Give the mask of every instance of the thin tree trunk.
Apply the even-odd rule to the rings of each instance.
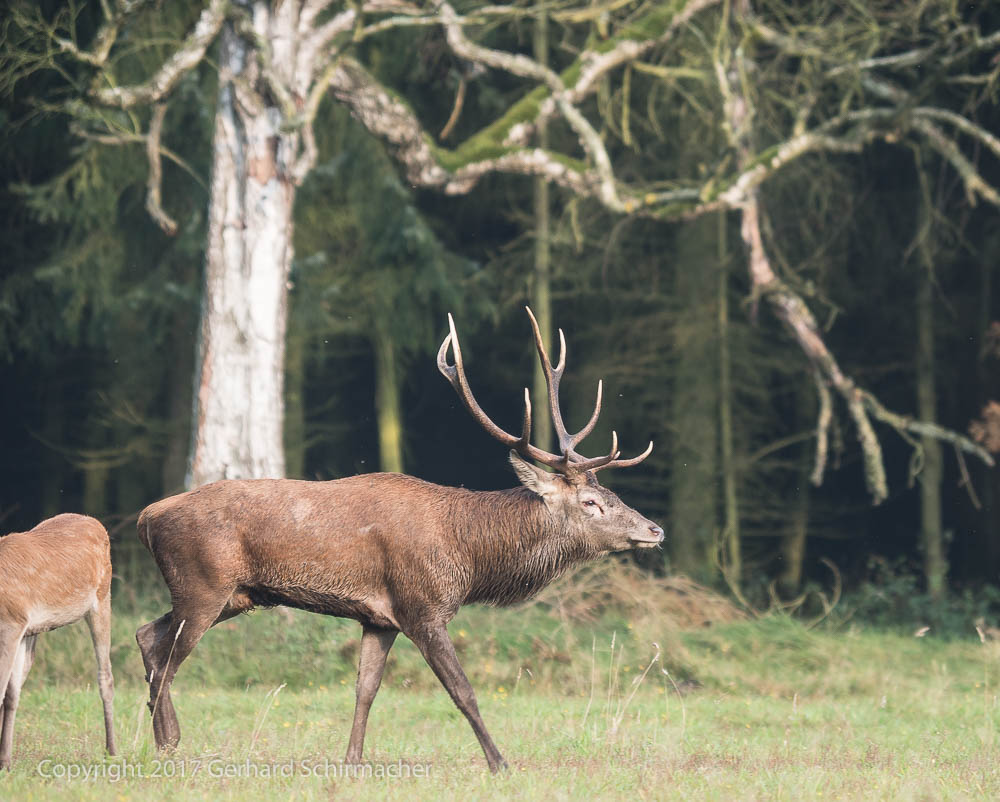
[[[1000,506],[996,503],[1000,497],[1000,471],[982,465],[974,474],[979,480],[975,485],[981,488],[981,522],[977,552],[980,558],[979,569],[987,576],[995,576],[1000,568]],[[980,306],[978,315],[977,338],[984,338],[995,317],[993,310],[993,269],[991,259],[981,261],[980,288]],[[977,363],[979,390],[979,402],[976,408],[981,409],[989,400],[997,398],[1000,390],[996,368],[998,364],[998,359],[982,352]]]
[[[66,414],[61,395],[62,388],[53,381],[44,390],[42,423],[43,441],[47,446],[43,453],[41,477],[41,517],[47,518],[63,511],[67,502],[64,498],[64,482],[66,478],[66,460],[57,448],[63,445]]]
[[[102,465],[94,465],[83,468],[82,512],[97,518],[101,518],[107,513],[107,491],[109,476],[109,471],[107,467]]]
[[[724,503],[724,529],[725,569],[731,586],[739,588],[742,574],[741,533],[740,529],[739,505],[733,447],[731,357],[729,345],[728,282],[728,252],[726,232],[727,216],[724,211],[716,214],[718,227],[718,280],[719,396],[719,424],[721,471]]]
[[[186,306],[177,311],[173,320],[169,362],[167,368],[167,378],[168,408],[167,413],[168,439],[161,469],[161,491],[165,496],[183,490],[188,459],[188,447],[191,437],[192,386],[190,380],[194,364],[194,339],[191,333],[192,323],[192,310]]]
[[[803,448],[801,454],[796,498],[791,510],[791,515],[788,525],[788,530],[782,540],[781,548],[782,568],[779,578],[779,585],[783,591],[790,594],[798,591],[801,586],[807,541],[810,506],[810,477],[813,466],[813,452],[808,448]]]
[[[380,466],[383,471],[403,473],[403,428],[395,344],[389,334],[380,326],[376,326],[374,342],[376,374],[376,409],[379,439]]]
[[[237,99],[236,83],[254,78],[248,45],[227,22],[222,34],[219,54],[221,86],[217,107],[204,296],[196,373],[194,432],[188,485],[196,486],[221,478],[283,476],[284,355],[287,307],[287,282],[292,256],[292,212],[296,188],[287,170],[294,155],[293,137],[278,130],[281,117],[277,110],[243,92]]]
[[[671,556],[676,569],[701,579],[710,579],[716,571],[716,537],[718,521],[719,438],[719,377],[716,309],[718,286],[715,271],[690,267],[716,263],[717,222],[710,216],[704,216],[679,229],[673,259],[678,268],[675,272],[675,293],[679,307],[673,330],[675,342],[676,364],[671,394],[672,408],[671,417],[675,434],[671,451]]]
[[[305,474],[305,412],[304,397],[306,362],[306,338],[300,332],[288,335],[286,344],[284,446],[286,461],[286,474],[292,478],[303,478]]]
[[[940,599],[944,593],[948,567],[942,536],[941,486],[943,471],[942,451],[938,440],[923,436],[924,463],[920,478],[921,518],[921,544],[924,555],[924,569],[928,592],[935,599]],[[928,229],[918,248],[922,263],[918,272],[917,304],[917,344],[916,363],[917,407],[920,420],[930,422],[936,421],[936,404],[934,338],[933,259],[927,237],[931,236]]]
[[[120,514],[136,515],[150,502],[149,493],[142,479],[147,475],[135,462],[129,462],[114,471],[113,478],[115,489],[115,507]]]
[[[541,176],[534,179],[533,193],[535,224],[534,271],[531,298],[532,309],[536,316],[546,350],[551,354],[552,326],[551,282],[550,199],[548,181]],[[548,65],[548,26],[546,14],[542,13],[536,19],[534,29],[534,58],[542,65]],[[533,417],[533,433],[535,445],[545,450],[552,450],[552,424],[548,415],[538,414]],[[535,366],[533,382],[533,407],[541,411],[547,408],[547,389],[544,372],[539,361],[533,360]],[[543,121],[538,130],[538,147],[545,149],[548,144],[548,131]]]

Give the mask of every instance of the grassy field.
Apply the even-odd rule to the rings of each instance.
[[[512,770],[492,777],[471,730],[407,640],[398,640],[370,720],[366,750],[371,776],[345,776],[340,764],[350,728],[359,627],[351,622],[285,611],[264,611],[223,624],[208,634],[179,673],[173,692],[184,736],[177,752],[165,759],[154,751],[140,664],[132,636],[135,627],[161,610],[163,604],[119,595],[113,642],[119,758],[104,758],[102,724],[86,627],[78,624],[44,636],[19,709],[13,772],[0,778],[2,799],[324,799],[804,799],[1000,799],[1000,644],[971,637],[946,639],[826,623],[812,630],[782,615],[748,620],[727,604],[684,584],[652,580],[615,569],[577,576],[546,593],[540,603],[512,610],[464,609],[450,628],[492,734]]]

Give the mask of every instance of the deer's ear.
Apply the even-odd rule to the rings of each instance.
[[[521,484],[544,498],[556,492],[559,479],[559,474],[550,473],[535,466],[520,457],[515,451],[511,450],[509,454],[509,459]]]

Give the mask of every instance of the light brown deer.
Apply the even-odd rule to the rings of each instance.
[[[496,426],[474,400],[465,376],[457,333],[449,314],[450,332],[439,349],[438,365],[471,413],[492,436],[511,448],[510,460],[523,487],[500,491],[478,491],[434,485],[409,476],[387,473],[366,474],[327,482],[280,480],[222,480],[152,504],[138,516],[139,537],[152,553],[171,592],[172,611],[137,630],[137,637],[149,680],[154,736],[159,748],[176,746],[181,734],[168,689],[176,671],[209,627],[256,606],[284,605],[357,620],[363,626],[355,712],[346,761],[360,762],[368,713],[381,681],[386,657],[399,631],[413,641],[473,728],[493,771],[506,765],[480,717],[474,693],[458,661],[446,627],[461,605],[476,602],[505,605],[528,599],[571,565],[619,550],[658,546],[664,531],[597,483],[596,470],[635,465],[651,453],[652,444],[636,459],[619,459],[616,434],[608,455],[586,459],[574,449],[595,426],[601,405],[601,384],[593,416],[578,434],[567,433],[559,407],[559,384],[565,363],[565,340],[560,330],[561,356],[556,368],[549,362],[535,319],[531,316],[537,349],[547,377],[550,410],[562,453],[552,454],[530,444],[531,408],[527,393],[521,435],[514,436]],[[550,473],[522,459],[531,458],[553,469]],[[446,362],[449,345],[454,351],[455,365]]]
[[[113,679],[110,658],[110,596],[111,566],[108,534],[102,524],[93,518],[75,514],[61,514],[40,523],[28,532],[12,533],[0,538],[0,688],[4,689],[2,731],[0,735],[0,768],[10,769],[15,718],[22,686],[32,665],[37,634],[86,618],[91,633],[98,666],[98,687],[103,706],[107,750],[110,755],[117,755],[113,721]]]

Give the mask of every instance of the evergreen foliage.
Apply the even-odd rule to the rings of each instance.
[[[936,421],[960,433],[1000,391],[988,331],[998,318],[996,270],[1000,242],[989,188],[998,185],[998,49],[972,47],[1000,31],[997,11],[925,2],[916,10],[879,2],[790,4],[768,0],[753,17],[727,26],[721,9],[709,9],[661,49],[598,79],[598,88],[580,102],[610,159],[628,214],[559,186],[552,193],[551,276],[555,325],[565,328],[571,351],[563,395],[569,424],[588,414],[597,378],[605,379],[605,412],[583,450],[597,453],[616,429],[625,451],[655,440],[649,461],[607,482],[666,528],[670,550],[652,569],[679,568],[766,604],[773,579],[787,596],[829,577],[819,558],[831,557],[851,585],[869,580],[872,560],[892,563],[894,588],[920,574],[919,448],[877,421],[890,492],[883,506],[872,508],[852,419],[836,402],[825,482],[812,485],[819,403],[813,369],[748,277],[738,215],[723,206],[691,222],[682,216],[723,197],[750,168],[773,165],[792,136],[840,120],[828,133],[845,147],[819,149],[772,170],[759,185],[764,243],[779,280],[806,301],[844,371],[889,408],[910,416],[916,413],[915,343],[922,198],[932,199]],[[84,104],[99,72],[41,44],[50,25],[88,47],[101,20],[100,3],[20,5],[4,24],[0,76],[0,192],[4,253],[0,271],[1,524],[19,530],[58,510],[86,511],[122,525],[122,543],[134,543],[129,516],[182,482],[188,443],[216,89],[213,51],[177,83],[164,123],[162,196],[179,229],[168,237],[145,211],[148,171],[142,142],[152,111]],[[286,447],[290,474],[323,479],[392,466],[434,481],[490,488],[511,484],[503,452],[472,425],[433,365],[448,311],[460,320],[477,395],[501,426],[514,427],[533,361],[521,309],[530,296],[533,232],[531,182],[522,176],[490,174],[460,198],[416,187],[393,154],[338,102],[327,99],[312,120],[319,157],[297,194],[288,337]],[[517,149],[501,140],[515,125],[534,121],[552,92],[532,80],[464,62],[436,26],[412,25],[365,39],[350,51],[424,126],[439,164],[449,171]],[[1000,477],[945,447],[941,532],[953,590],[996,584],[1000,556]],[[662,32],[681,5],[671,2],[590,18],[584,9],[557,8],[550,19],[550,65],[567,87],[582,75],[581,52],[608,53],[624,39]],[[122,31],[111,73],[122,87],[143,80],[172,53],[197,18],[202,4],[182,1],[135,15]],[[738,39],[752,70],[738,77],[752,111],[751,152],[743,165],[715,67]],[[469,25],[478,44],[512,53],[531,53],[532,4],[521,4],[523,19]],[[552,159],[572,170],[591,170],[593,159],[577,130],[557,116],[548,129]],[[931,122],[961,146],[957,154],[926,134]],[[964,117],[974,129],[918,112],[930,108]],[[858,66],[879,58],[892,67],[876,74]],[[447,140],[434,139],[455,111],[458,119]],[[909,98],[895,105],[885,98],[897,89]],[[921,55],[911,63],[891,61],[909,51]]]

